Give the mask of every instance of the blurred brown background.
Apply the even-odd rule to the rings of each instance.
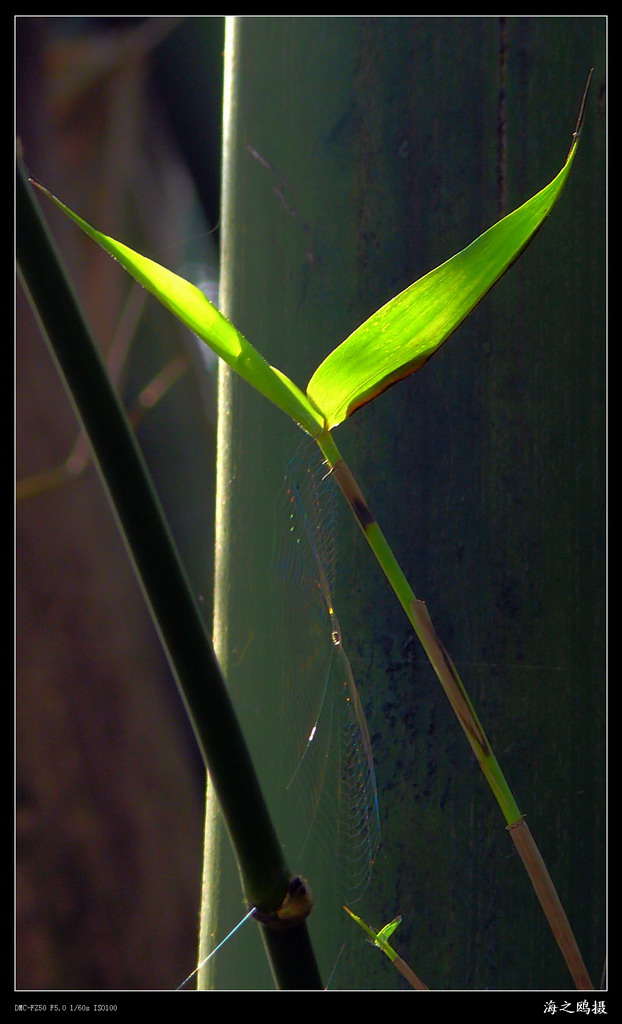
[[[17,328],[17,917],[16,988],[21,989],[174,989],[192,968],[196,958],[202,839],[203,770],[175,686],[85,440],[29,306],[18,285]],[[17,130],[28,170],[92,223],[168,265],[215,287],[220,144],[223,19],[20,17],[16,18]],[[125,278],[111,260],[45,203],[43,207],[93,330],[115,374],[192,581],[210,617],[213,527],[213,382],[196,372],[197,353],[192,340]]]

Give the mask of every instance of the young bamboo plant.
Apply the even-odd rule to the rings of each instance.
[[[427,986],[389,943],[389,939],[402,921],[401,914],[377,931],[372,928],[359,916],[345,905],[344,910],[362,929],[368,937],[368,942],[384,952],[388,959],[409,983],[413,989],[423,991],[429,990]]]
[[[422,368],[525,249],[559,198],[576,155],[589,83],[589,77],[565,166],[549,184],[520,207],[487,230],[470,245],[396,296],[368,319],[320,363],[303,393],[284,373],[271,366],[194,285],[93,228],[40,184],[32,181],[88,235],[114,257],[140,283],[206,343],[243,378],[288,415],[315,440],[361,528],[368,543],[418,637],[454,711],[497,802],[577,988],[592,989],[591,981],[552,881],[453,662],[437,636],[425,603],[414,594],[335,441],[332,431],[356,411],[398,381]]]

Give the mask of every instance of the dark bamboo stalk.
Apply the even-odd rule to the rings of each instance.
[[[266,913],[275,912],[285,899],[290,879],[279,841],[271,823],[250,757],[206,630],[137,444],[87,326],[55,246],[47,230],[22,167],[18,166],[16,203],[17,219],[17,256],[20,276],[53,356],[87,432],[107,491],[175,676],[208,771],[218,797],[237,858],[246,900]],[[291,927],[291,949],[296,938],[297,957],[283,955],[283,942],[266,941],[276,982],[281,988],[322,988],[304,922]]]

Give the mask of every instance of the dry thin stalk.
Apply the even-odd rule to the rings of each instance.
[[[370,509],[358,484],[341,455],[330,433],[326,432],[317,440],[331,467],[337,481],[378,561],[411,623],[441,684],[505,818],[508,827],[577,989],[594,989],[571,928],[543,859],[526,825],[454,664],[437,636],[425,602],[416,597]]]
[[[594,990],[584,962],[579,951],[571,928],[553,882],[526,822],[524,819],[507,828],[532,882],[536,894],[554,933],[559,947],[578,989]]]
[[[404,976],[414,989],[430,991],[429,989],[402,958],[398,955],[395,960],[392,961],[397,970]]]

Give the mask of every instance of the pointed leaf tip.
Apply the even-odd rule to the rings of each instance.
[[[327,429],[332,429],[392,385],[421,368],[450,336],[525,249],[559,198],[574,160],[584,113],[588,79],[572,144],[564,167],[548,185],[520,207],[495,224],[463,250],[397,295],[360,326],[325,359],[314,373],[307,387],[308,398],[325,413]]]
[[[134,279],[149,291],[182,322],[243,378],[288,415],[312,436],[318,435],[324,427],[324,420],[312,401],[284,374],[271,366],[237,329],[195,285],[94,228],[68,207],[31,176],[30,182],[49,198],[92,239],[121,264]]]

